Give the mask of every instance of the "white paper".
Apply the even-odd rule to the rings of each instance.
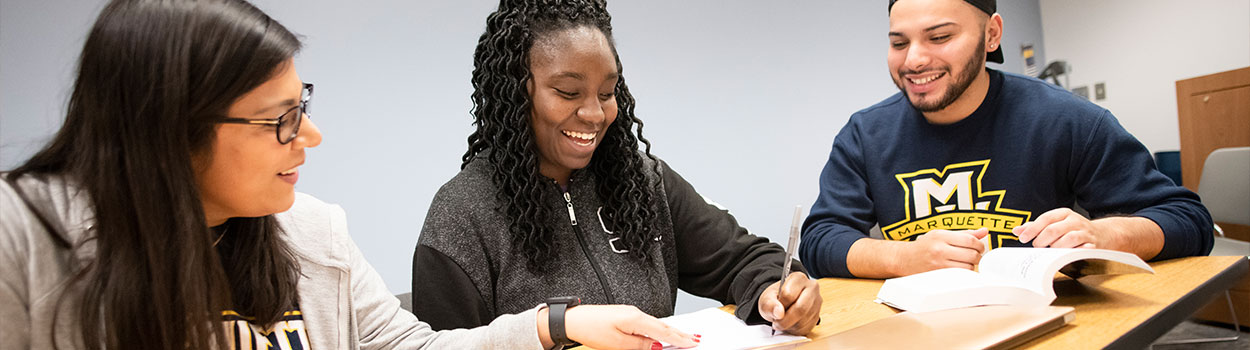
[[[778,332],[775,336],[771,327],[767,325],[748,325],[730,313],[714,308],[709,308],[694,312],[660,319],[671,326],[689,334],[698,334],[702,336],[699,345],[692,349],[746,349],[807,339],[802,336],[797,336]],[[665,349],[678,349],[666,343]]]

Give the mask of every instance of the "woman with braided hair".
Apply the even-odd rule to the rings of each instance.
[[[818,287],[796,263],[784,287],[777,284],[785,257],[783,248],[745,231],[728,212],[705,201],[678,173],[650,153],[650,144],[642,135],[642,122],[634,113],[635,102],[627,87],[612,37],[611,20],[603,0],[503,0],[487,20],[487,29],[478,41],[472,75],[475,131],[469,136],[461,172],[442,187],[431,204],[414,256],[413,292],[423,296],[414,302],[414,313],[437,329],[476,327],[500,315],[526,310],[553,297],[574,296],[589,304],[630,304],[655,317],[672,315],[678,289],[738,306],[736,316],[750,323],[771,323],[775,329],[805,335],[817,322],[820,302]]]

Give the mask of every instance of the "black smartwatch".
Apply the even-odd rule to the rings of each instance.
[[[546,303],[549,310],[548,321],[549,319],[549,334],[553,342],[558,346],[566,346],[576,344],[568,338],[565,326],[565,314],[566,310],[580,304],[580,298],[571,296],[563,296],[561,297],[553,297],[546,300]]]

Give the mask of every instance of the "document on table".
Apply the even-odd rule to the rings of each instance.
[[[716,308],[709,308],[694,312],[662,318],[661,321],[686,333],[702,335],[701,342],[694,349],[757,349],[768,348],[775,345],[790,344],[809,341],[808,338],[779,332],[774,335],[771,327],[767,325],[747,325],[732,314]],[[665,344],[665,349],[678,349],[671,345]]]

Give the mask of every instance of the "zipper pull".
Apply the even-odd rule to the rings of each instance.
[[[577,225],[577,220],[575,216],[574,207],[571,201],[571,195],[566,191],[563,195],[564,199],[565,199],[572,227]]]

